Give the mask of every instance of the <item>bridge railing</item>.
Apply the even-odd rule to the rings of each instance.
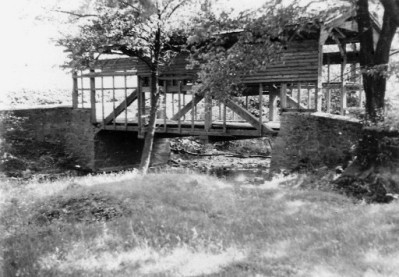
[[[191,80],[193,76],[160,76],[161,98],[161,104],[157,116],[158,131],[167,133],[170,126],[176,126],[180,134],[183,128],[198,132],[201,128],[204,133],[220,130],[226,133],[228,128],[238,128],[245,123],[254,130],[258,130],[260,135],[268,130],[264,123],[277,120],[277,96],[260,83],[258,95],[245,95],[221,101],[216,100],[207,94],[201,96],[193,93]],[[125,70],[121,71],[112,71],[88,70],[73,73],[73,107],[77,109],[91,109],[92,119],[93,124],[98,124],[105,129],[132,130],[137,130],[140,135],[144,134],[149,117],[151,94],[150,79],[147,75],[137,76],[137,72]]]
[[[296,83],[282,83],[280,86],[280,93],[281,109],[284,111],[288,110],[293,111],[317,111],[319,103],[317,91],[315,82],[298,82]]]
[[[136,72],[132,71],[108,72],[104,72],[92,70],[73,72],[73,93],[72,98],[73,108],[80,108],[91,109],[91,117],[93,123],[101,123],[106,124],[114,120],[123,112],[125,117],[128,118],[129,114],[134,113],[134,111],[128,109],[129,105],[135,100],[134,92],[137,88]]]

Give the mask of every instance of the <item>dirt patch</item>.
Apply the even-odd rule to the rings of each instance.
[[[117,198],[100,191],[99,192],[81,193],[75,193],[69,196],[59,196],[38,204],[39,205],[33,209],[38,211],[32,216],[31,221],[32,222],[39,225],[48,224],[56,220],[67,222],[85,222],[89,223],[91,222],[108,221],[122,216],[128,214],[128,209],[124,202]]]

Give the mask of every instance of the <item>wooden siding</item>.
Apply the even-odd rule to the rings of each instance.
[[[282,55],[281,60],[275,64],[270,65],[265,71],[258,72],[243,78],[243,83],[257,83],[261,82],[268,83],[301,82],[310,81],[316,81],[318,74],[318,40],[308,40],[306,41],[298,41],[290,43]]]
[[[281,60],[275,64],[272,64],[264,71],[259,72],[243,77],[243,83],[275,83],[298,82],[313,82],[317,81],[318,71],[318,40],[307,40],[305,41],[297,41],[289,43],[286,49],[282,55]],[[100,69],[104,72],[111,72],[127,70],[135,71],[139,75],[150,75],[150,70],[146,64],[136,58],[118,58],[120,59],[101,60],[96,62],[95,69]],[[195,75],[196,70],[186,70],[186,59],[187,55],[182,55],[178,56],[170,66],[165,66],[162,70],[162,75]]]
[[[98,60],[95,64],[95,69],[99,69],[103,72],[109,72],[124,71],[124,70],[136,72],[138,76],[139,75],[149,75],[150,71],[149,67],[142,61],[137,58],[131,57],[133,58],[119,58],[102,60]],[[187,55],[178,55],[174,60],[171,65],[162,67],[161,74],[166,75],[194,75],[196,72],[196,70],[187,70],[186,67],[187,63],[186,61]]]

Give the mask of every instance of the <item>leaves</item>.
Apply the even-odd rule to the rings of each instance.
[[[188,9],[190,3],[194,3],[194,0],[174,0],[156,1],[142,0],[138,1],[126,0],[103,0],[96,2],[94,8],[96,16],[86,20],[80,25],[78,35],[69,34],[58,40],[58,44],[64,46],[69,53],[68,60],[65,66],[77,69],[84,69],[90,67],[95,59],[99,58],[99,54],[121,54],[138,57],[152,67],[151,63],[156,62],[156,66],[169,63],[185,42],[184,35],[189,16],[183,14],[193,14],[193,5]]]
[[[240,12],[235,18],[223,13],[217,14],[209,10],[198,15],[195,26],[188,40],[191,52],[191,67],[199,66],[200,70],[198,75],[197,94],[207,90],[216,98],[221,100],[242,91],[242,77],[266,69],[268,65],[279,61],[286,43],[290,36],[287,30],[306,31],[310,18],[302,19],[304,9],[295,4],[283,7],[278,1],[264,6],[261,10]]]

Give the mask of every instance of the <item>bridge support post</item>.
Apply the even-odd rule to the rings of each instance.
[[[141,77],[139,76],[138,75],[138,80],[137,95],[138,99],[137,100],[137,108],[138,126],[138,138],[144,138],[143,121],[143,103],[146,103],[144,102],[143,101],[143,90],[142,92],[143,81]]]
[[[91,121],[92,123],[96,123],[96,90],[95,81],[95,77],[90,77],[90,95],[91,113]],[[95,70],[94,69],[90,69],[90,73],[94,74],[95,72]],[[83,91],[82,92],[83,94]]]
[[[75,110],[78,106],[78,86],[77,73],[75,70],[72,74],[73,83],[72,98],[72,105]]]
[[[205,104],[204,127],[206,132],[209,132],[212,124],[212,99],[209,93],[210,92],[206,92],[205,99]]]
[[[322,25],[320,31],[318,50],[318,76],[317,78],[316,89],[315,106],[317,111],[321,112],[322,110],[322,81],[323,61],[323,46],[329,36],[329,32],[326,28],[326,27]]]
[[[262,131],[263,119],[262,121],[263,113],[263,85],[261,82],[259,85],[259,131],[260,135],[262,135]]]
[[[269,99],[269,121],[275,121],[277,118],[277,111],[277,96],[274,92],[270,92]]]
[[[281,83],[280,94],[280,100],[281,104],[280,104],[282,109],[288,108],[287,107],[287,96],[286,98],[287,85],[288,84],[284,83],[282,85]]]
[[[346,67],[346,62],[347,62],[345,50],[342,51],[343,58],[343,62],[341,64],[341,70],[340,74],[341,80],[341,90],[340,109],[340,113],[341,115],[345,115],[345,111],[347,106],[347,93],[345,85],[345,80],[344,76]],[[343,44],[342,48],[345,49],[345,44]]]

